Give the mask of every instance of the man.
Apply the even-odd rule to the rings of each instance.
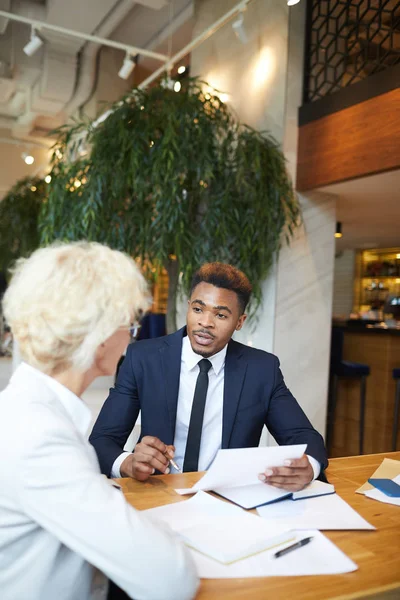
[[[313,427],[285,384],[279,366],[279,361],[274,355],[237,343],[231,339],[232,333],[241,329],[246,319],[245,310],[251,294],[251,284],[242,272],[226,263],[204,264],[194,276],[188,306],[186,327],[171,335],[130,345],[117,380],[96,421],[90,440],[96,450],[102,471],[111,477],[131,477],[143,481],[156,471],[170,473],[170,457],[185,471],[208,470],[219,448],[241,448],[258,446],[264,423],[280,445],[307,443],[307,455],[291,461],[284,467],[267,470],[259,476],[262,481],[293,491],[300,490],[327,467],[327,456],[322,437]],[[124,446],[141,410],[142,437],[132,453],[123,452]]]

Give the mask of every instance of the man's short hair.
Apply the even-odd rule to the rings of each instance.
[[[235,292],[238,298],[240,313],[244,313],[252,292],[252,287],[248,278],[242,271],[229,264],[217,262],[203,264],[198,271],[193,276],[190,293],[191,294],[197,285],[203,282],[208,283],[217,287],[229,290]]]

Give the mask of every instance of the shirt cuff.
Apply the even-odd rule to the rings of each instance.
[[[111,477],[114,478],[120,478],[121,476],[120,469],[121,463],[125,460],[127,456],[131,455],[133,453],[127,452],[122,452],[117,458],[114,462],[112,466],[111,473]]]
[[[307,455],[306,455],[308,458],[313,470],[314,474],[313,480],[317,479],[321,471],[321,465],[314,457]]]

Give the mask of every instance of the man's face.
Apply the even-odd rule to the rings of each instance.
[[[188,302],[187,321],[187,332],[193,351],[205,357],[212,356],[221,350],[229,341],[235,330],[240,330],[246,318],[246,315],[240,315],[239,303],[236,293],[230,290],[219,288],[209,283],[201,282],[194,289]]]

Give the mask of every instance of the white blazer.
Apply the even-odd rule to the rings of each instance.
[[[85,436],[90,422],[90,411],[82,401],[58,382],[23,362],[15,372],[7,388],[0,393],[0,595],[2,600],[85,600],[106,595],[108,584],[98,586],[94,592],[94,565],[135,600],[186,600],[194,597],[198,586],[198,580],[193,563],[187,550],[167,529],[163,529],[127,504],[121,491],[110,486],[100,471],[95,453]]]

